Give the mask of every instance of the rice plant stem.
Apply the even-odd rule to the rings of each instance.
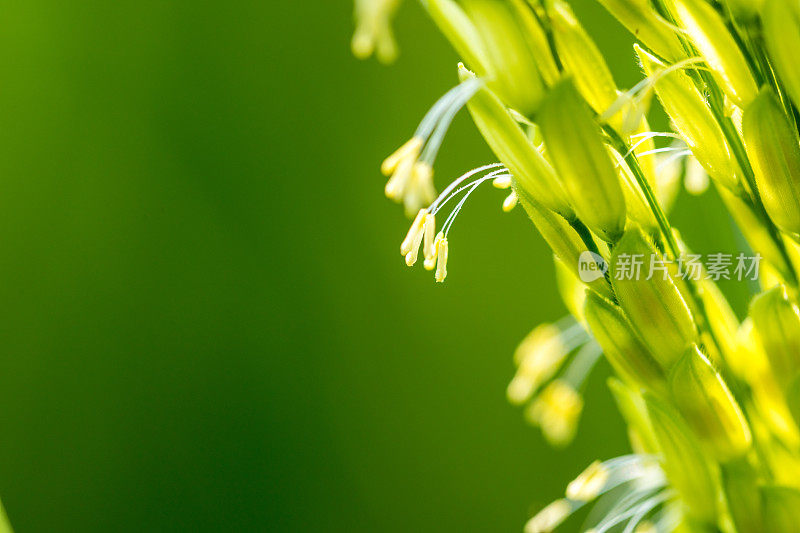
[[[576,218],[572,220],[568,220],[569,225],[574,229],[586,246],[588,251],[590,251],[600,256],[599,250],[592,236],[591,232],[585,224]]]
[[[590,230],[583,222],[576,218],[572,220],[567,220],[570,225],[576,232],[586,246],[588,251],[590,251],[598,256],[602,257]],[[607,270],[604,275],[606,281],[611,287],[610,270]]]

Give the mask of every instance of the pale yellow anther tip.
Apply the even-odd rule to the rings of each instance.
[[[372,35],[365,31],[357,31],[353,36],[351,43],[351,50],[354,56],[358,59],[365,59],[371,56],[374,50],[375,42]]]
[[[580,501],[590,501],[594,499],[599,495],[606,483],[609,477],[609,470],[599,461],[595,461],[588,467],[574,480],[568,486],[566,492],[567,497],[573,500]]]
[[[529,400],[535,389],[535,382],[528,377],[523,375],[516,375],[511,381],[507,387],[506,393],[509,402],[515,405],[520,405]]]
[[[440,240],[437,237],[438,242],[437,249],[437,261],[435,275],[436,282],[440,283],[444,281],[447,275],[448,244],[447,239],[442,236]]]
[[[417,243],[416,248],[418,248],[422,238],[423,232],[423,224],[428,211],[429,210],[422,208],[419,211],[412,223],[410,228],[405,238],[401,244],[400,251],[402,255],[406,256],[411,252],[415,242]]]
[[[385,193],[388,198],[398,201],[402,199],[413,177],[413,173],[414,159],[404,159],[397,165],[386,184],[385,189]]]
[[[543,509],[527,522],[523,531],[526,533],[549,533],[568,517],[572,510],[572,506],[567,500],[561,499],[553,502]]]
[[[381,166],[381,172],[386,176],[388,176],[395,172],[401,161],[409,158],[415,161],[419,154],[423,145],[423,139],[415,136],[410,139],[384,160]]]
[[[518,203],[518,197],[515,191],[511,193],[511,194],[507,196],[503,202],[502,207],[503,212],[509,212],[514,209],[514,208]]]
[[[510,175],[502,175],[493,179],[492,183],[495,188],[502,189],[508,189],[512,184],[512,179]]]

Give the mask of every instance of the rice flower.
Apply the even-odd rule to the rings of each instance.
[[[594,232],[608,242],[616,242],[624,231],[626,220],[625,200],[617,172],[614,167],[603,140],[599,126],[595,123],[588,107],[581,97],[570,79],[565,79],[552,88],[538,117],[547,152],[568,194],[577,216]],[[571,117],[569,122],[564,120],[565,115]]]
[[[740,107],[746,106],[757,95],[757,86],[746,60],[726,26],[724,21],[713,7],[701,0],[672,0],[676,15],[689,36],[693,45],[697,48],[711,68],[711,72],[716,78],[720,87],[733,102]]]
[[[800,234],[800,154],[800,141],[795,127],[786,116],[780,103],[772,90],[766,86],[754,101],[745,110],[743,117],[743,135],[748,155],[753,166],[757,186],[767,212],[778,227],[791,234]]]
[[[796,304],[790,300],[785,287],[777,286],[763,293],[754,299],[751,305],[750,312],[757,336],[768,358],[773,374],[784,387],[800,372],[800,310]]]
[[[718,514],[717,497],[718,488],[711,471],[709,461],[690,429],[673,409],[654,396],[646,396],[647,411],[658,443],[662,465],[671,484],[682,496],[684,503],[695,518],[706,523],[714,523]]]
[[[764,0],[761,12],[764,38],[769,53],[770,63],[775,69],[795,106],[800,106],[800,71],[797,67],[797,59],[800,52],[800,6],[794,0]]]
[[[641,267],[645,264],[659,264],[665,260],[640,231],[635,229],[627,232],[615,247],[611,256],[611,275],[613,288],[620,305],[632,323],[636,325],[638,332],[663,370],[669,370],[685,351],[697,338],[696,324],[688,305],[673,279],[668,276],[654,276],[646,280],[641,274]]]
[[[514,352],[515,371],[505,391],[510,402],[519,406],[552,446],[562,447],[577,437],[586,387],[600,361],[608,362],[614,375],[607,380],[634,454],[594,462],[566,486],[566,493],[527,521],[525,532],[552,531],[585,506],[593,506],[583,530],[594,532],[795,532],[800,524],[800,187],[800,6],[796,0],[598,0],[638,39],[635,48],[644,77],[630,88],[617,88],[605,57],[566,0],[420,0],[424,8],[461,58],[457,84],[432,105],[411,137],[383,162],[387,197],[403,204],[412,222],[399,248],[407,266],[422,263],[438,283],[448,278],[449,234],[470,197],[488,183],[502,192],[497,211],[509,212],[520,204],[554,257],[557,287],[570,316],[535,327]],[[735,250],[717,250],[700,263],[673,223],[672,210],[684,187],[696,205],[717,209],[705,191],[714,188],[744,239]],[[454,117],[464,106],[497,160],[467,170],[437,192],[433,177],[436,157]],[[398,4],[388,0],[357,0],[356,54],[387,56],[391,16]],[[751,293],[748,317],[738,317],[725,292],[735,282]],[[659,105],[671,124],[662,131],[652,130],[645,116]]]
[[[631,383],[662,392],[666,390],[665,373],[652,356],[620,308],[601,296],[591,291],[587,293],[584,313],[592,333],[602,348],[609,362],[621,376]]]
[[[752,443],[752,435],[741,410],[725,382],[697,346],[689,348],[683,358],[675,364],[670,374],[670,389],[676,406],[701,441],[706,444],[719,461],[726,462],[740,457],[749,450]]]
[[[647,2],[632,0],[598,0],[614,17],[643,43],[649,48],[668,60],[677,60],[683,56],[684,51],[679,38],[658,15]]]
[[[644,71],[648,76],[657,78],[654,84],[655,90],[667,113],[697,159],[703,166],[711,177],[729,189],[736,189],[739,172],[736,167],[731,150],[719,124],[713,115],[701,93],[686,74],[676,69],[671,70],[657,58],[637,45],[636,50]]]

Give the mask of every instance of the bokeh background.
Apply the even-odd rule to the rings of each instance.
[[[623,428],[610,403],[601,367],[591,381],[577,443],[553,452],[505,399],[515,344],[537,323],[561,317],[549,253],[521,212],[503,215],[494,189],[475,195],[451,233],[450,277],[440,286],[422,269],[408,270],[396,250],[408,225],[400,209],[384,200],[378,162],[409,136],[428,106],[455,82],[455,56],[416,4],[408,0],[395,24],[403,55],[391,68],[350,57],[351,7],[345,0],[308,2],[138,0],[67,2],[3,2],[0,47],[0,494],[16,531],[519,531],[530,514],[561,493],[566,482],[592,460],[626,452]],[[612,61],[619,85],[629,87],[639,79],[628,36],[593,0],[581,0],[574,7]],[[439,182],[492,159],[465,115],[455,122],[436,165]],[[675,218],[697,251],[735,246],[727,222],[718,212],[695,210],[692,198],[683,198]]]

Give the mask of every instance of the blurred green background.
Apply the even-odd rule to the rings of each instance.
[[[455,82],[455,56],[415,3],[407,2],[396,24],[403,55],[392,68],[350,57],[351,5],[342,2],[48,1],[4,2],[0,49],[0,415],[0,493],[16,531],[519,531],[530,513],[559,495],[567,481],[595,458],[607,458],[626,451],[622,422],[611,408],[601,369],[593,378],[577,444],[554,452],[504,399],[515,345],[535,324],[563,316],[552,279],[551,256],[522,213],[501,214],[497,190],[475,195],[452,232],[450,277],[437,286],[428,272],[407,269],[396,249],[408,225],[399,208],[385,201],[378,162],[409,136],[428,106]],[[618,60],[612,64],[620,86],[631,86],[638,78],[628,36],[591,0],[574,3],[603,49]],[[455,122],[437,163],[438,182],[493,159],[464,115]],[[717,213],[693,213],[689,225],[726,227]],[[699,229],[701,244],[717,236]]]

